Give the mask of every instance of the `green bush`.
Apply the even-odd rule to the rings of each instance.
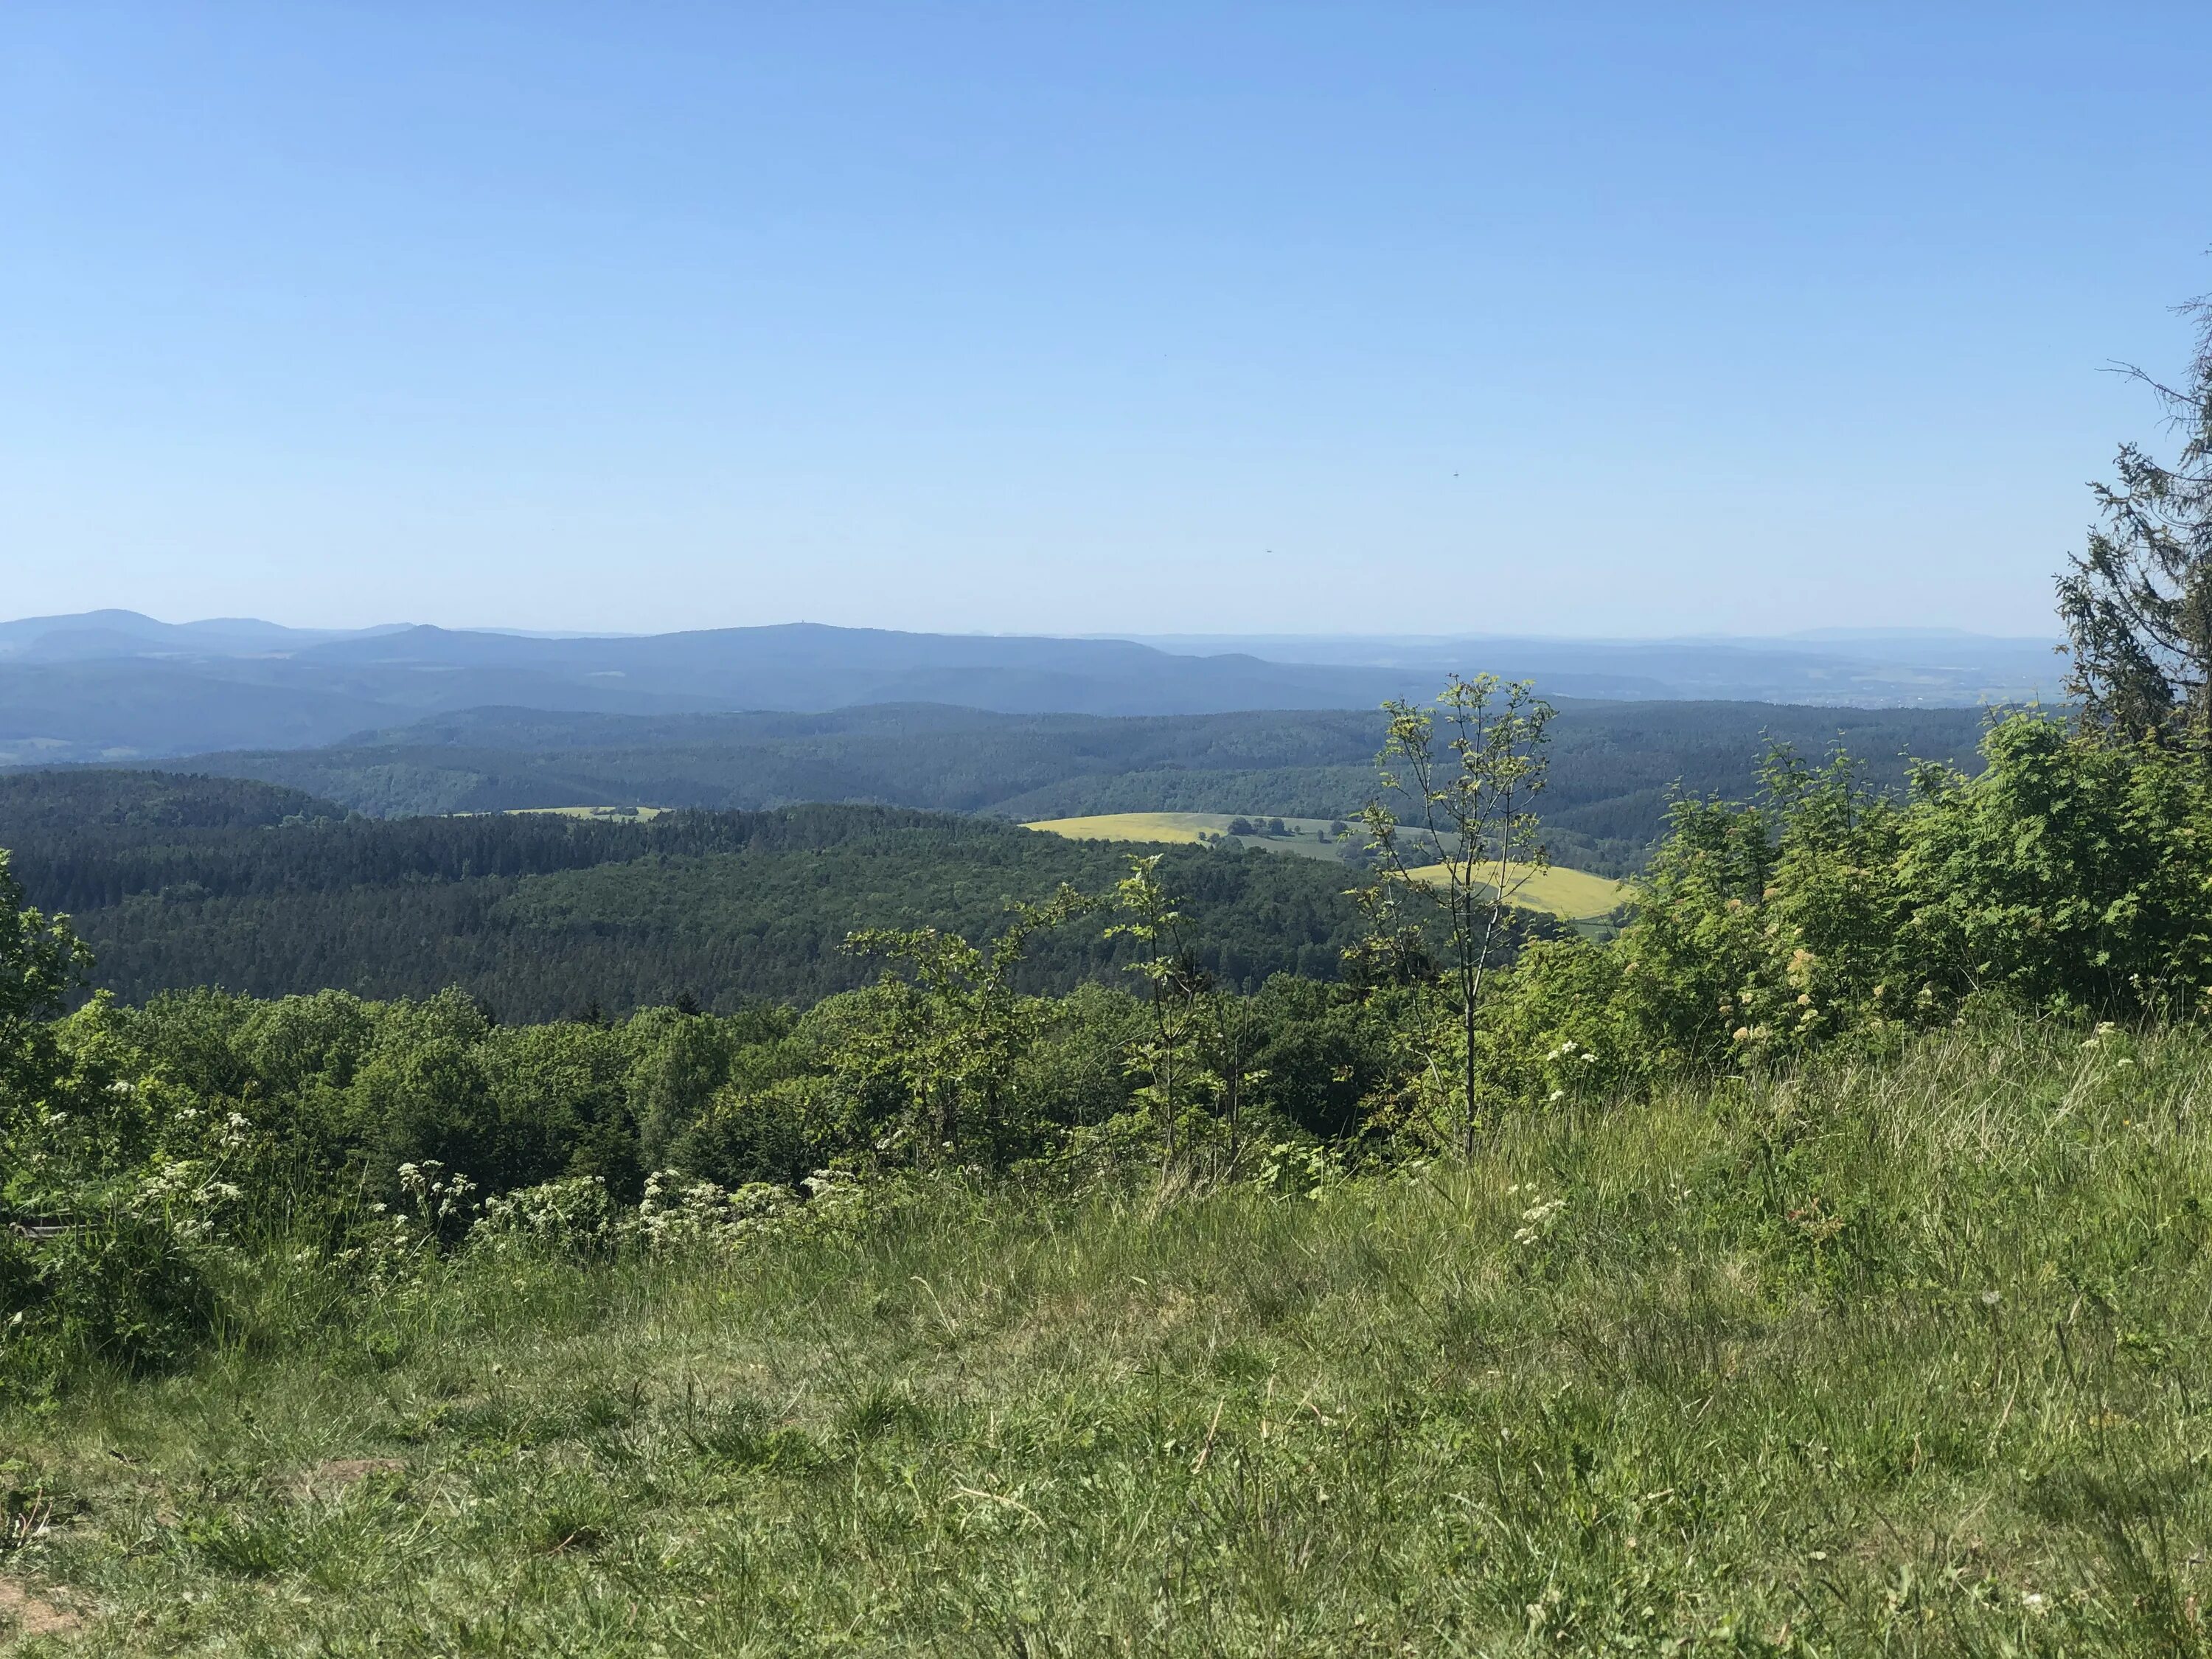
[[[753,1092],[723,1091],[670,1146],[668,1164],[727,1188],[765,1182],[793,1186],[839,1149],[832,1144],[829,1128],[835,1120],[834,1091],[828,1079],[814,1077],[782,1079]]]
[[[222,1306],[191,1229],[164,1213],[125,1211],[102,1215],[35,1248],[34,1299],[29,1324],[52,1335],[63,1350],[138,1372],[164,1370],[192,1355],[217,1326]]]
[[[1978,777],[1923,766],[1904,799],[1871,791],[1848,757],[1814,769],[1782,752],[1765,768],[1764,799],[1747,805],[1686,799],[1641,884],[1632,920],[1605,946],[1540,944],[1528,947],[1483,1012],[1486,1071],[1498,1103],[1528,1105],[1575,1095],[1559,1064],[1567,1042],[1592,1080],[1615,1090],[1672,1068],[1772,1066],[1837,1044],[1882,1047],[1904,1032],[1954,1019],[1970,1004],[2008,1003],[2033,1012],[2127,1022],[2193,1014],[2212,992],[2212,774],[2203,758],[2153,743],[2118,745],[2079,738],[2052,720],[2017,714],[1990,727]]]

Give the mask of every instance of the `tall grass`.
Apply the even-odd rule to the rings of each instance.
[[[1475,1168],[1431,1166],[1281,1199],[1239,1189],[1049,1200],[943,1182],[880,1209],[858,1231],[671,1260],[464,1255],[377,1299],[335,1306],[307,1253],[270,1249],[221,1355],[166,1381],[99,1382],[0,1422],[14,1528],[0,1573],[80,1620],[26,1647],[101,1653],[1431,1653],[2178,1654],[2200,1651],[2208,1503],[2211,1039],[2001,1024],[1933,1036],[1893,1060],[1812,1076],[1676,1090],[1598,1114],[1505,1126]]]

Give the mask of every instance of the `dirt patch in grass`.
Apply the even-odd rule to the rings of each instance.
[[[62,1634],[73,1632],[82,1626],[82,1616],[66,1607],[36,1592],[17,1580],[0,1577],[0,1631],[10,1631],[19,1638]]]
[[[328,1460],[313,1466],[304,1472],[300,1481],[304,1494],[331,1493],[339,1492],[374,1475],[401,1473],[406,1467],[401,1459],[384,1457]]]

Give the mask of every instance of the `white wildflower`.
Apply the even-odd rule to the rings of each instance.
[[[1565,1206],[1565,1200],[1560,1196],[1536,1203],[1523,1212],[1521,1218],[1522,1224],[1514,1235],[1514,1242],[1523,1246],[1537,1243],[1551,1231],[1557,1218]]]

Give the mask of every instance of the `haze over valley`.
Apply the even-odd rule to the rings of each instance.
[[[2058,699],[2063,668],[2049,641],[1996,639],[1940,630],[1812,635],[1790,640],[1562,641],[1516,638],[1130,641],[888,632],[800,624],[641,636],[548,636],[401,625],[347,631],[295,629],[241,618],[170,625],[125,611],[0,623],[0,765],[174,757],[211,750],[324,746],[432,716],[493,708],[636,715],[765,711],[821,712],[878,703],[931,703],[1015,714],[1173,715],[1266,709],[1372,709],[1387,697],[1425,695],[1444,671],[1534,679],[1547,696],[1567,699],[1741,701],[1841,707],[1956,707]]]

